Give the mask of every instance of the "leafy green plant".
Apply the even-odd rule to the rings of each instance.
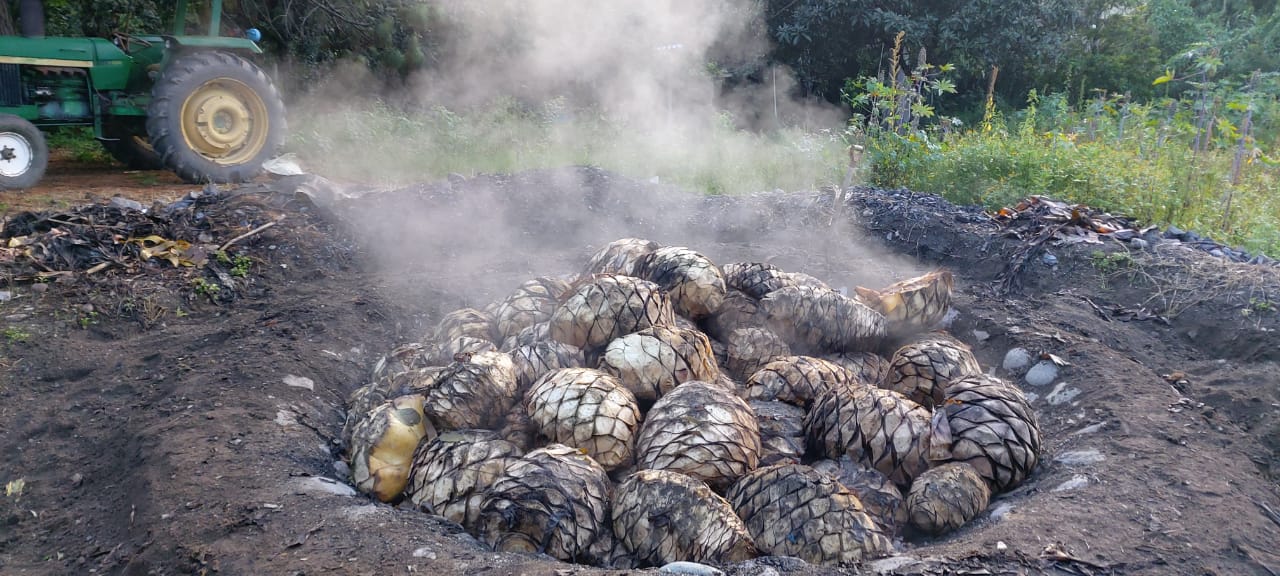
[[[1100,251],[1093,251],[1090,256],[1091,265],[1101,274],[1107,276],[1111,275],[1119,271],[1131,268],[1134,262],[1132,257],[1126,252],[1114,252],[1108,253]]]
[[[215,251],[213,255],[218,263],[229,268],[229,273],[234,277],[247,277],[252,269],[253,263],[253,259],[245,255],[238,255],[233,258],[224,251]]]
[[[15,326],[9,326],[4,329],[3,334],[7,341],[12,344],[13,343],[27,342],[31,338],[31,334]]]
[[[47,143],[51,151],[62,151],[75,161],[80,163],[97,164],[106,164],[112,162],[112,158],[94,137],[93,129],[89,127],[63,127],[50,130],[47,134]]]
[[[193,290],[195,294],[213,299],[219,294],[222,287],[217,283],[208,281],[203,278],[196,278],[193,282]]]

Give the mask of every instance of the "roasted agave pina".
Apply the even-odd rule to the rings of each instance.
[[[710,259],[690,249],[681,247],[664,247],[644,255],[637,261],[635,275],[655,283],[670,295],[676,313],[691,320],[697,320],[707,317],[718,310],[726,294],[724,278],[720,270]]]
[[[541,277],[525,282],[497,305],[494,314],[495,337],[499,342],[515,335],[528,326],[549,320],[552,313],[559,304],[559,300],[569,288],[568,282],[553,277]]]
[[[416,506],[460,524],[469,529],[474,528],[485,489],[504,473],[507,465],[522,455],[516,445],[499,437],[497,433],[487,430],[468,429],[444,432],[435,438],[420,444],[414,456],[410,481],[406,491],[411,502]]]
[[[429,418],[441,429],[491,428],[498,426],[509,409],[517,400],[517,389],[515,367],[510,355],[504,352],[490,351],[473,354],[465,354],[458,357],[434,386],[425,391],[425,410]]]
[[[806,417],[805,426],[809,449],[823,457],[836,459],[846,454],[855,460],[879,471],[901,486],[909,485],[912,479],[929,468],[929,442],[931,434],[931,412],[896,392],[867,386],[831,386],[820,393]]]
[[[599,249],[589,260],[584,267],[581,277],[586,278],[598,274],[616,274],[628,276],[635,276],[636,262],[643,256],[660,248],[660,244],[648,240],[637,238],[623,238],[614,241]]]
[[[614,339],[655,325],[673,326],[675,322],[671,301],[657,284],[634,277],[603,274],[580,283],[551,316],[548,334],[552,339],[581,348],[585,352],[605,345]]]
[[[540,434],[551,441],[580,449],[597,461],[606,470],[612,470],[631,461],[635,435],[641,419],[641,414],[634,396],[615,377],[597,370],[586,368],[567,368],[548,372],[538,379],[528,391],[525,400],[526,410]]]
[[[755,557],[757,553],[750,534],[729,503],[710,489],[704,482],[671,470],[641,470],[628,477],[617,489],[613,512],[613,528],[616,536],[638,566],[661,566],[671,562],[684,561],[720,564],[743,561]]]
[[[353,481],[358,489],[385,502],[393,501],[401,495],[408,481],[415,451],[420,441],[436,436],[436,431],[424,417],[422,396],[412,394],[395,398],[375,407],[353,430],[349,464]]]
[[[951,462],[928,470],[915,479],[907,498],[907,507],[912,527],[928,534],[939,535],[956,530],[987,508],[991,495],[990,487],[984,478],[971,465],[961,462]]]
[[[828,387],[840,385],[866,385],[851,371],[843,367],[823,359],[806,356],[786,356],[767,363],[753,374],[747,381],[748,398],[762,400],[776,400],[786,402],[807,409],[818,395]]]
[[[558,444],[553,444],[531,452],[507,465],[503,473],[485,491],[476,525],[478,538],[496,550],[545,553],[560,560],[588,564],[597,564],[609,559],[613,544],[613,528],[610,518],[612,487],[605,471],[592,459],[577,449]]]
[[[785,338],[796,353],[820,355],[835,352],[858,351],[872,351],[878,348],[885,335],[884,316],[859,302],[832,290],[805,286],[793,286],[771,292],[760,301],[761,309],[765,312],[770,328]]]
[[[995,493],[1004,492],[1021,484],[1037,466],[1041,449],[1041,432],[1033,410],[1020,389],[996,377],[980,374],[953,381],[949,387],[943,407],[951,437],[950,459],[969,464],[990,483]],[[934,459],[940,459],[944,454],[935,454]]]
[[[953,285],[953,274],[945,270],[938,270],[924,275],[899,282],[879,290],[856,286],[856,293],[862,301],[885,316],[889,333],[895,336],[904,336],[928,330],[940,323],[950,308]]]
[[[639,401],[650,404],[678,385],[691,380],[714,381],[719,373],[709,339],[699,331],[663,326],[654,326],[618,338],[609,343],[599,363],[599,369],[615,376]]]
[[[883,474],[852,459],[846,455],[837,460],[826,459],[817,461],[811,464],[814,469],[833,477],[857,496],[862,503],[865,510],[887,536],[893,537],[899,535],[908,523],[908,516],[904,497],[898,487]]]
[[[903,394],[912,400],[928,408],[940,404],[945,397],[947,387],[953,379],[971,375],[981,374],[982,370],[968,345],[945,333],[935,332],[920,337],[900,347],[893,355],[883,387]]]
[[[774,555],[796,556],[814,564],[854,563],[888,554],[893,550],[890,539],[866,513],[857,496],[831,477],[802,464],[782,464],[759,469],[741,478],[729,489],[726,496],[746,525],[761,552]]]
[[[743,474],[757,467],[760,451],[760,437],[758,423],[750,406],[725,386],[699,381],[692,381],[678,386],[655,403],[646,416],[636,443],[636,459],[638,469],[660,469],[677,471],[706,482],[714,488],[722,490]]]

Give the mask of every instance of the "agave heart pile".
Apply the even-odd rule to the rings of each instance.
[[[793,555],[814,563],[847,563],[889,554],[903,534],[938,534],[957,529],[985,509],[993,495],[1022,484],[1037,465],[1042,441],[1034,413],[1017,387],[983,373],[968,346],[935,328],[951,307],[952,274],[941,270],[878,290],[858,288],[852,298],[814,278],[761,262],[718,265],[694,250],[629,237],[604,246],[575,276],[532,278],[498,303],[449,312],[423,341],[400,346],[375,363],[367,382],[350,394],[343,440],[355,487],[386,503],[406,499],[416,507],[456,522],[495,550],[543,552],[562,560],[616,568],[656,566],[675,561],[727,563],[762,555]]]

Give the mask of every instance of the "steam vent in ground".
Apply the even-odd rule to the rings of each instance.
[[[467,182],[418,187],[366,198],[355,216],[378,220],[371,234],[453,253],[383,257],[449,278],[452,307],[437,304],[434,325],[381,355],[347,398],[340,453],[355,489],[404,513],[441,515],[491,550],[543,554],[564,562],[623,569],[665,566],[682,561],[722,567],[765,558],[792,558],[814,566],[853,566],[909,550],[913,542],[955,533],[1036,474],[1043,451],[1042,431],[1029,398],[1006,374],[980,362],[962,335],[948,331],[962,311],[953,304],[957,276],[944,262],[927,265],[894,255],[864,233],[849,191],[710,198],[638,184],[595,169],[565,169]]]

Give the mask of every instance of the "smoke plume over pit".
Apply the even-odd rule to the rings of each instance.
[[[563,168],[585,160],[561,157],[543,165],[557,167],[531,174],[471,177],[474,173],[459,169],[464,178],[426,178],[437,183],[410,187],[362,209],[360,218],[381,264],[408,293],[435,298],[415,291],[433,285],[451,298],[437,313],[463,305],[480,306],[504,296],[524,279],[575,272],[593,249],[620,237],[637,236],[701,251],[718,263],[768,260],[789,269],[814,273],[837,286],[882,285],[919,271],[917,266],[895,265],[895,274],[871,263],[871,253],[853,244],[848,229],[793,224],[815,217],[807,207],[769,204],[802,200],[703,199],[698,193],[673,189],[663,171],[674,165],[732,173],[769,161],[772,150],[804,148],[806,142],[775,132],[779,124],[805,123],[808,134],[826,130],[827,148],[838,151],[821,174],[800,174],[802,191],[842,181],[844,156],[837,136],[844,119],[837,107],[790,99],[791,80],[786,70],[764,70],[762,82],[725,91],[721,79],[708,72],[708,62],[730,65],[762,60],[768,46],[756,2],[682,2],[606,3],[566,0],[505,1],[447,4],[440,8],[441,62],[412,80],[401,100],[420,110],[481,110],[511,98],[546,121],[544,136],[563,148],[594,149],[586,160],[613,171]],[[501,155],[529,146],[521,133],[504,138],[505,125],[495,124],[472,155]],[[376,139],[368,151],[354,146],[333,157],[335,162],[364,161],[376,168],[388,151],[378,149]],[[582,127],[600,121],[616,127],[609,142]],[[389,126],[388,140],[415,126]],[[760,192],[760,187],[723,190],[733,194]],[[801,172],[807,167],[779,165],[777,170]],[[445,137],[422,128],[420,138]],[[423,152],[422,165],[433,161]]]

